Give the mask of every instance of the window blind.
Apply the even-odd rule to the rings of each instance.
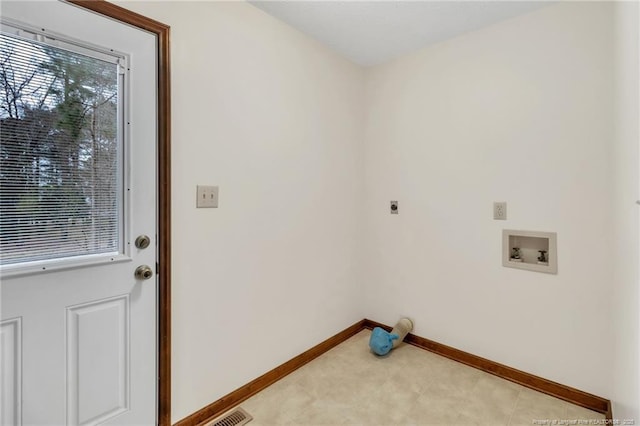
[[[0,36],[0,264],[4,265],[85,255],[118,252],[120,248],[121,194],[121,150],[119,146],[119,83],[117,63],[103,60],[49,44],[3,32]]]

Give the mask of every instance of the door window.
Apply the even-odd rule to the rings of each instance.
[[[0,44],[0,265],[24,265],[36,262],[78,258],[97,255],[112,256],[123,252],[123,173],[122,124],[123,58],[35,33],[3,25]]]

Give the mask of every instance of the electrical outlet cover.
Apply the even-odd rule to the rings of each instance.
[[[494,202],[493,205],[493,219],[496,220],[506,220],[507,218],[507,203],[505,202]]]

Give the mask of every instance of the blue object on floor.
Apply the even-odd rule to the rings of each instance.
[[[372,351],[376,354],[381,356],[385,355],[389,353],[393,347],[393,340],[396,340],[400,337],[396,334],[392,334],[383,329],[379,327],[375,327],[372,332],[370,338],[369,345]]]

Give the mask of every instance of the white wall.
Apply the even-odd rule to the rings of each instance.
[[[611,237],[612,217],[610,212],[612,112],[612,5],[604,3],[567,3],[554,5],[424,49],[416,53],[366,71],[365,189],[365,233],[367,254],[364,271],[366,315],[385,323],[393,323],[402,314],[415,318],[416,334],[603,397],[611,394]],[[558,232],[558,275],[552,275],[501,267],[501,234],[502,228]],[[507,201],[508,221],[492,221],[492,201]],[[399,215],[389,215],[389,200],[399,200]]]
[[[179,420],[363,318],[363,312],[357,307],[356,223],[362,203],[362,170],[361,166],[363,70],[247,3],[203,2],[123,2],[124,7],[171,25],[172,84],[173,234],[172,421]],[[216,210],[195,208],[196,184],[220,185],[220,208]]]
[[[640,154],[639,147],[640,140],[639,123],[640,112],[639,101],[640,89],[638,80],[640,73],[639,64],[640,60],[639,49],[640,29],[639,18],[640,10],[638,2],[616,3],[614,18],[615,28],[614,38],[615,56],[615,121],[613,185],[614,231],[613,247],[614,271],[613,326],[614,340],[613,353],[614,379],[611,397],[615,416],[621,419],[640,419],[640,394],[639,390],[640,374],[640,304],[638,260],[640,256],[639,243],[639,207],[634,202],[640,198],[639,175]]]
[[[450,40],[365,72],[247,4],[210,2],[119,2],[124,6],[172,26],[173,142],[173,422],[180,419],[364,317],[392,324],[403,314],[415,318],[417,334],[614,400],[616,417],[638,417],[638,254],[637,237],[637,217],[628,204],[638,196],[637,104],[625,94],[638,88],[632,69],[624,66],[637,58],[637,48],[628,43],[635,22],[621,8],[605,3],[562,3]],[[501,229],[507,228],[558,232],[558,276],[501,267]],[[221,206],[217,211],[194,209],[195,184],[220,184]],[[501,222],[491,219],[492,201],[507,201],[509,220]],[[392,199],[400,200],[400,214],[394,217],[387,212]],[[615,58],[611,46],[622,42]]]

